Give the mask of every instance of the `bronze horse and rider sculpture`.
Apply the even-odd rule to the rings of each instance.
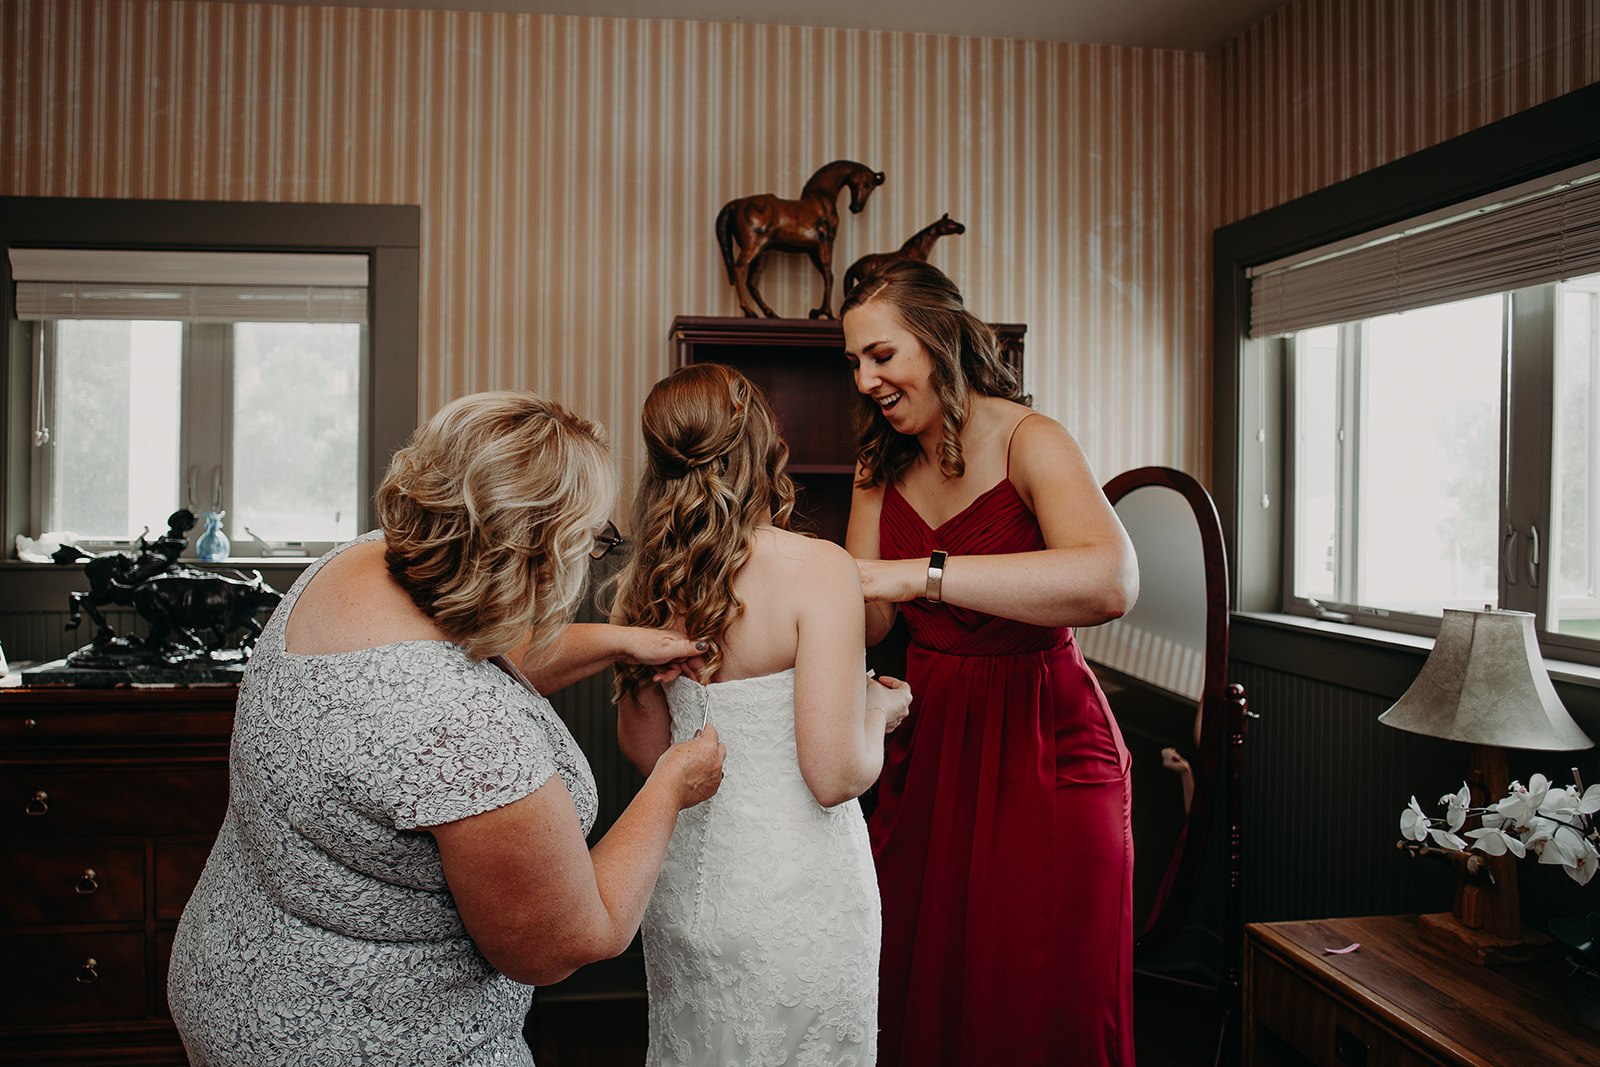
[[[824,279],[821,305],[809,311],[809,318],[834,318],[831,308],[833,243],[839,226],[838,197],[847,187],[851,192],[849,211],[859,214],[873,190],[884,182],[885,174],[848,160],[835,160],[816,171],[806,183],[798,199],[784,199],[767,193],[738,198],[724,205],[716,219],[716,232],[724,263],[740,307],[745,317],[780,317],[762,300],[756,284],[766,255],[772,251],[807,254]]]
[[[864,255],[852,263],[845,273],[843,287],[846,294],[863,279],[893,261],[909,259],[925,262],[933,245],[940,236],[964,234],[965,226],[951,219],[946,212],[941,218],[926,226],[904,242],[898,251]]]
[[[90,590],[70,594],[69,630],[78,628],[84,613],[97,625],[93,642],[66,657],[67,667],[130,668],[164,666],[198,662],[235,662],[245,660],[262,628],[256,616],[273,611],[282,595],[265,583],[261,572],[224,574],[178,563],[196,519],[191,511],[182,508],[169,516],[167,532],[153,543],[140,536],[137,552],[88,553],[74,546],[63,546],[52,555],[59,564],[81,562]],[[116,635],[100,609],[104,604],[132,608],[148,625],[148,635]]]

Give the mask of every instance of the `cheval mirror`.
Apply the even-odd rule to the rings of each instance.
[[[1141,588],[1135,607],[1117,621],[1076,630],[1077,641],[1100,682],[1121,728],[1132,762],[1135,965],[1172,940],[1189,916],[1201,883],[1222,773],[1227,773],[1228,825],[1226,848],[1221,987],[1225,1016],[1239,986],[1238,842],[1237,797],[1246,711],[1241,688],[1227,684],[1228,574],[1219,516],[1208,492],[1194,477],[1168,467],[1143,467],[1115,476],[1103,489],[1137,550]]]

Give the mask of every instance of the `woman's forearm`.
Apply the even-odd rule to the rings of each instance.
[[[623,952],[638,930],[676,823],[679,808],[674,788],[664,780],[651,777],[605,835],[591,850],[596,883],[610,921],[606,951],[595,958],[609,958]]]
[[[623,648],[616,627],[605,624],[572,623],[566,627],[554,648],[541,655],[532,655],[526,645],[513,650],[512,657],[535,688],[545,694],[558,691],[615,663],[622,654]]]
[[[1029,624],[1045,626],[1094,626],[1124,615],[1138,595],[1137,567],[1131,555],[1112,549],[1078,549],[1062,548],[1003,555],[950,556],[945,560],[941,582],[941,599],[944,603]],[[878,561],[864,566],[864,589],[874,602],[915,600],[926,595],[928,559]]]

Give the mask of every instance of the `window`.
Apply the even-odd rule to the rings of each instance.
[[[372,493],[391,455],[416,426],[420,210],[412,206],[0,197],[0,308],[9,324],[0,337],[0,388],[7,414],[0,449],[0,509],[6,543],[45,531],[39,518],[55,509],[82,507],[82,522],[111,537],[137,535],[145,525],[155,527],[179,503],[210,511],[220,498],[236,554],[255,554],[247,527],[268,540],[330,541],[374,526]],[[12,261],[17,252],[79,253],[107,250],[174,259],[196,253],[358,262],[365,292],[352,298],[345,284],[303,274],[270,280],[279,293],[234,291],[241,306],[219,314],[115,313],[110,292],[78,296],[102,309],[93,314],[21,315]],[[44,466],[33,441],[45,430],[60,441]],[[285,315],[288,285],[316,310]],[[117,470],[114,486],[85,480],[110,468]],[[218,271],[182,283],[220,286]],[[329,307],[353,301],[363,319]],[[185,299],[224,295],[184,289]],[[71,423],[89,418],[105,420],[91,427]],[[97,442],[90,429],[120,443]],[[143,500],[170,500],[151,510]]]
[[[1596,312],[1600,275],[1594,276],[1294,332],[1287,345],[1290,439],[1285,609],[1341,619],[1357,616],[1420,628],[1447,607],[1470,608],[1491,604],[1538,613],[1554,635],[1600,639],[1595,499],[1597,378]],[[1548,485],[1549,495],[1519,505],[1502,486]],[[1535,515],[1524,525],[1511,516],[1530,507]]]
[[[221,513],[235,543],[301,541],[312,552],[357,534],[360,400],[363,393],[367,270],[365,257],[12,249],[17,315],[39,333],[34,370],[33,528],[74,533],[80,540],[126,542],[162,525],[176,508]]]
[[[1600,133],[1589,120],[1600,105],[1600,86],[1590,86],[1215,231],[1215,439],[1213,493],[1225,522],[1237,609],[1254,613],[1294,613],[1430,635],[1444,607],[1492,605],[1531,612],[1545,656],[1600,664],[1600,348]],[[1352,633],[1327,669],[1385,670],[1392,662],[1357,652],[1373,643]]]

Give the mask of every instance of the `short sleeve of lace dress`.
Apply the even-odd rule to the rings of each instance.
[[[384,732],[389,735],[377,756],[384,765],[377,776],[380,795],[373,799],[396,829],[406,830],[438,825],[505,806],[533,792],[571,764],[576,745],[545,698],[518,685],[489,664],[469,664],[463,657],[447,670],[432,669],[395,680],[402,682],[391,691]],[[569,792],[577,792],[574,782],[568,782]]]

